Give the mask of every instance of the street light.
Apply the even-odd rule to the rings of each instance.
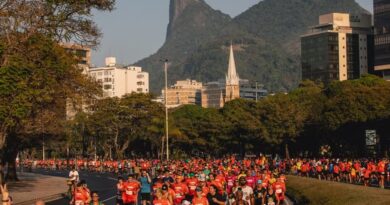
[[[167,91],[168,88],[167,83],[167,73],[168,63],[168,59],[161,60],[164,62],[165,83],[165,116],[165,125],[166,143],[166,158],[168,162],[169,160],[169,144],[168,127],[168,115],[167,98]]]
[[[257,92],[258,87],[258,83],[256,80],[255,85],[255,91],[256,99],[256,103],[258,100],[258,90]]]

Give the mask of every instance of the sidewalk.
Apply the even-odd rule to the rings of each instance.
[[[66,178],[57,177],[28,173],[18,173],[18,177],[20,181],[16,182],[11,182],[8,186],[9,191],[13,199],[15,205],[27,205],[34,204],[35,200],[40,199],[45,201],[49,201],[57,199],[62,198],[61,194],[65,193],[68,188],[66,182]]]

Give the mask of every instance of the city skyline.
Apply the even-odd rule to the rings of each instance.
[[[169,14],[169,0],[158,1],[152,0],[131,0],[133,1],[118,0],[114,11],[110,13],[104,12],[95,13],[94,19],[103,33],[101,43],[97,49],[92,51],[92,63],[96,66],[104,65],[104,61],[105,57],[113,56],[117,58],[118,63],[128,65],[151,55],[157,51],[164,44],[166,33],[166,28],[168,24]],[[205,0],[212,8],[234,17],[261,1],[262,0],[240,0],[239,2],[235,0]],[[360,5],[371,12],[373,6],[372,0],[356,0]],[[127,26],[117,21],[123,21],[126,18]],[[147,10],[150,15],[143,15]],[[142,24],[139,22],[142,17]]]

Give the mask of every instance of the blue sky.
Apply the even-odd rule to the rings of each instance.
[[[97,50],[92,52],[92,63],[98,66],[102,65],[106,56],[115,56],[118,63],[125,64],[131,64],[156,52],[164,42],[165,38],[169,15],[169,0],[117,0],[116,9],[112,13],[104,12],[99,12],[95,14],[94,18],[103,33],[103,37],[100,45]],[[205,0],[210,6],[227,14],[233,17],[241,13],[261,0]],[[372,13],[372,5],[373,0],[355,0]]]

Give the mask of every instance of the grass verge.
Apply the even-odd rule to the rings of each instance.
[[[385,190],[377,188],[354,185],[342,183],[325,181],[320,181],[316,179],[293,176],[288,176],[287,187],[287,195],[298,204],[301,205],[308,205],[306,204],[315,205],[390,205],[390,190]]]

